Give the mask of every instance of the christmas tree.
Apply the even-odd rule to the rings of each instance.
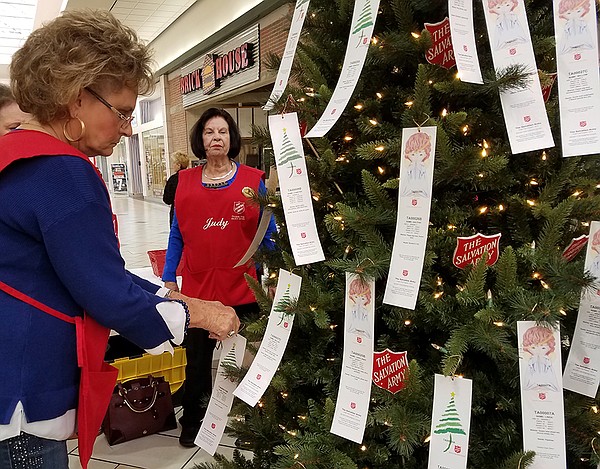
[[[229,429],[256,454],[252,462],[240,456],[201,467],[296,469],[426,468],[431,424],[434,373],[459,374],[474,381],[468,467],[476,469],[523,468],[529,467],[534,456],[523,451],[516,322],[528,320],[561,328],[563,362],[567,356],[577,317],[581,291],[592,283],[592,277],[584,272],[584,253],[569,262],[560,255],[573,238],[588,233],[589,221],[600,219],[599,155],[565,158],[561,154],[557,92],[553,89],[546,105],[556,147],[512,155],[498,92],[523,87],[525,73],[518,67],[494,70],[481,2],[474,2],[475,34],[485,84],[468,84],[457,79],[456,68],[446,69],[425,61],[433,40],[423,24],[441,22],[448,14],[445,0],[381,0],[368,56],[357,87],[340,120],[325,137],[304,142],[316,220],[326,258],[324,262],[296,267],[292,256],[280,199],[274,194],[261,201],[274,211],[280,228],[277,251],[258,256],[270,268],[272,285],[281,267],[303,277],[301,296],[285,308],[296,317],[288,347],[269,389],[255,409],[237,401],[233,413],[244,416]],[[330,434],[340,376],[343,339],[345,276],[347,270],[376,280],[376,350],[407,351],[410,364],[404,389],[394,394],[373,386],[367,428],[361,445]],[[436,125],[437,133],[433,193],[426,253],[417,304],[414,311],[381,303],[389,270],[396,220],[402,128]],[[310,130],[328,103],[340,75],[354,4],[351,0],[312,0],[296,57],[292,81],[277,107],[278,112],[296,112]],[[569,469],[595,468],[598,463],[600,420],[596,400],[565,390],[567,459]],[[525,2],[541,84],[547,85],[556,69],[552,4],[547,0],[532,0]],[[452,261],[458,238],[477,234],[501,235],[499,260],[491,267],[486,264],[487,256],[459,270]],[[257,283],[252,285],[264,314],[243,331],[250,343],[260,341],[271,309],[270,299]],[[266,129],[256,129],[257,139],[268,146],[271,140]]]

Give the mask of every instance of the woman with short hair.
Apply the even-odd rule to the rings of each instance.
[[[66,439],[77,429],[79,436],[78,452],[85,469],[116,380],[116,371],[102,362],[110,328],[153,354],[172,351],[171,341],[179,345],[188,326],[205,328],[217,340],[237,333],[240,323],[233,309],[216,302],[192,299],[150,283],[126,271],[115,234],[108,191],[89,157],[110,155],[122,136],[131,136],[131,121],[138,94],[150,92],[154,83],[150,50],[139,41],[135,33],[105,11],[67,12],[32,33],[11,62],[11,82],[18,105],[33,118],[0,139],[0,245],[3,251],[0,261],[0,383],[0,467],[33,467],[45,469],[68,469]]]

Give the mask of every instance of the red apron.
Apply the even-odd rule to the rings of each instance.
[[[185,260],[183,264],[181,292],[186,295],[203,299],[220,301],[225,305],[234,306],[256,302],[252,291],[248,286],[243,274],[247,274],[256,279],[256,268],[252,260],[236,268],[234,266],[246,252],[254,237],[259,222],[260,208],[246,197],[243,192],[244,188],[249,187],[257,192],[264,172],[240,164],[234,181],[227,187],[220,189],[210,189],[202,185],[202,166],[180,171],[175,201],[175,210],[184,245],[183,256]]]
[[[117,380],[118,370],[103,361],[110,331],[84,312],[83,317],[72,317],[59,312],[41,303],[0,281],[0,289],[12,296],[31,305],[40,310],[61,320],[74,324],[76,328],[77,353],[78,365],[81,369],[77,415],[78,441],[78,450],[82,468],[86,469],[93,450],[93,446],[99,431]],[[96,167],[89,161],[88,157],[74,148],[44,133],[24,130],[12,132],[2,138],[2,152],[0,156],[0,172],[13,162],[18,160],[40,156],[49,156],[58,155],[80,157],[92,165],[102,179]],[[113,213],[113,222],[116,230],[116,218]],[[43,154],[39,153],[43,147]]]

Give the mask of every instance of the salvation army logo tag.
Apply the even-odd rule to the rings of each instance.
[[[216,428],[216,424],[214,423],[212,423],[211,426],[212,429],[215,429]]]
[[[585,364],[589,364],[590,362],[590,358],[588,357],[584,357],[583,359],[583,363]]]
[[[576,53],[575,55],[574,53],[574,59],[578,61],[579,60],[581,59],[581,55],[580,53]]]
[[[531,121],[531,116],[527,115],[523,117],[523,120],[528,123],[529,122]]]
[[[372,380],[375,385],[394,394],[401,390],[405,386],[404,381],[408,369],[407,352],[394,352],[389,349],[379,352],[374,352],[373,359],[373,375]]]
[[[582,127],[582,128],[587,126],[587,121],[583,120],[578,124]]]
[[[455,445],[454,447],[454,451],[456,454],[460,454],[462,450],[461,446],[459,445]]]
[[[427,50],[426,55],[427,62],[449,69],[456,65],[450,31],[450,22],[448,16],[445,19],[437,23],[424,23],[424,27],[430,34],[432,41],[432,47]]]
[[[541,391],[538,395],[539,399],[541,400],[545,400],[546,398],[546,393],[542,392]]]
[[[351,402],[350,405],[351,409],[355,409],[356,408],[356,404],[355,402]]]
[[[456,247],[453,256],[453,264],[458,268],[463,269],[468,265],[474,263],[482,257],[486,251],[488,254],[488,258],[486,263],[489,267],[497,262],[499,255],[499,244],[501,233],[495,235],[489,236],[478,233],[469,237],[458,237]]]
[[[576,257],[576,256],[588,242],[589,236],[587,235],[583,235],[577,238],[573,238],[569,245],[565,249],[562,254],[562,256],[568,263]]]

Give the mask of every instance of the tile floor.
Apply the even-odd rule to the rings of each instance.
[[[88,469],[193,469],[196,463],[215,461],[210,455],[200,448],[187,449],[180,446],[178,442],[180,427],[175,430],[150,436],[110,447],[103,436],[98,436]],[[169,217],[169,206],[153,201],[143,201],[119,195],[112,198],[114,212],[118,218],[122,254],[128,269],[135,269],[150,266],[147,250],[166,249],[169,231],[168,221]],[[233,439],[225,434],[217,451],[231,459],[235,448]],[[76,440],[68,442],[69,456],[69,469],[80,469]],[[252,453],[243,452],[248,459]],[[215,369],[218,362],[214,362]]]

